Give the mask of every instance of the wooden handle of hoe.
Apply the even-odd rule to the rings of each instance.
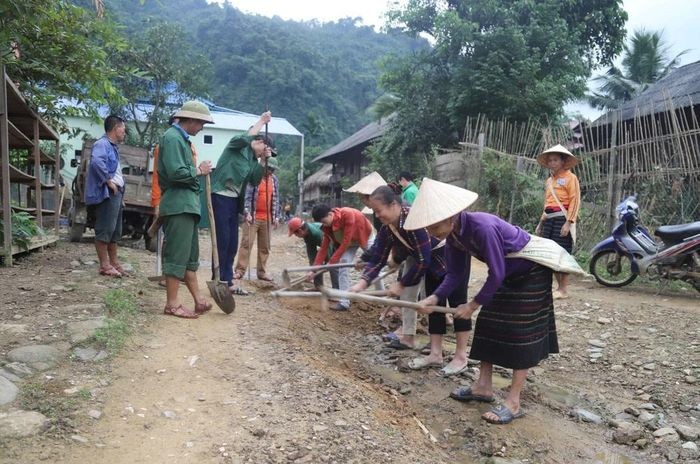
[[[219,261],[215,225],[215,221],[211,198],[211,188],[210,175],[205,175],[205,186],[207,203],[207,207],[211,240],[212,254],[212,259],[214,270],[218,272],[219,266]],[[216,276],[214,277],[217,279],[220,277]]]
[[[396,306],[415,309],[422,309],[425,307],[418,303],[414,302],[381,297],[358,293],[348,292],[321,286],[318,290],[328,298],[345,299],[379,304],[387,306]],[[431,309],[436,312],[449,313],[453,314],[456,312],[456,308],[451,308],[440,306],[429,306],[425,308]]]

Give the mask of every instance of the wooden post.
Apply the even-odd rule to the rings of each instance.
[[[34,170],[33,174],[35,178],[34,183],[34,200],[36,211],[36,222],[38,226],[43,228],[43,210],[41,174],[40,146],[39,133],[39,120],[34,118],[33,125],[33,147],[32,152],[33,156]]]
[[[62,181],[62,177],[60,172],[61,166],[60,140],[56,140],[55,144],[54,159],[54,204],[56,203],[56,198],[60,198],[58,205],[54,205],[55,213],[54,218],[54,226],[56,235],[59,236],[60,222],[60,217],[62,205],[62,200],[65,194],[65,189],[68,186],[61,186]]]
[[[301,138],[300,155],[300,170],[298,175],[299,191],[299,198],[296,210],[296,214],[301,218],[303,210],[304,192],[304,152],[305,144],[304,137],[302,134]]]
[[[483,168],[483,164],[482,159],[485,146],[485,136],[484,132],[480,132],[478,136],[478,161],[479,165],[478,176],[472,190],[481,191],[481,183]]]
[[[607,228],[608,232],[612,232],[617,220],[617,215],[615,209],[617,205],[614,201],[616,174],[615,172],[616,168],[616,155],[618,112],[617,110],[612,111],[611,132],[608,171],[608,188],[607,195],[609,204],[608,205],[608,209]]]
[[[6,267],[12,265],[12,234],[11,211],[10,172],[8,111],[7,104],[7,78],[4,65],[0,63],[0,72],[2,75],[2,81],[0,84],[0,162],[2,173],[2,189],[3,235],[4,263]]]
[[[514,217],[513,218],[515,205],[516,195],[520,192],[517,188],[518,173],[523,171],[524,164],[524,160],[522,156],[517,156],[516,168],[513,181],[513,188],[511,194],[511,201],[508,222],[513,223]]]

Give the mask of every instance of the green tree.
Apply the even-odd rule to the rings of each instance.
[[[227,3],[222,5],[201,0],[148,1],[140,7],[134,9],[134,0],[110,0],[104,2],[108,13],[124,25],[128,35],[137,33],[155,22],[178,22],[192,38],[193,45],[203,51],[211,62],[213,71],[210,83],[210,96],[219,105],[259,115],[268,104],[274,115],[285,117],[298,128],[308,126],[316,131],[309,136],[308,144],[327,148],[371,121],[366,109],[378,96],[379,61],[389,54],[402,55],[428,46],[424,39],[407,37],[398,31],[377,32],[372,28],[358,24],[358,18],[347,18],[327,23],[315,21],[299,22],[246,14]],[[323,122],[317,125],[314,119]]]
[[[86,114],[96,116],[96,107],[110,100],[119,100],[119,93],[112,83],[116,73],[109,63],[109,57],[126,48],[126,41],[118,34],[112,22],[97,18],[94,11],[84,9],[62,0],[1,0],[0,5],[0,61],[6,65],[7,71],[33,106],[41,108],[46,118],[54,122],[60,122],[64,114]],[[61,99],[71,99],[79,104],[66,108],[61,106]]]
[[[642,29],[635,32],[623,48],[622,68],[612,65],[604,75],[596,77],[594,81],[600,84],[598,92],[591,92],[587,99],[591,105],[599,109],[613,109],[618,107],[623,103],[632,99],[644,91],[647,87],[665,76],[680,64],[680,57],[688,51],[685,50],[671,58],[668,47],[665,43],[661,32],[649,32]]]
[[[564,102],[583,96],[587,78],[594,67],[609,64],[622,45],[626,15],[619,0],[409,0],[405,6],[390,12],[391,26],[402,28],[407,34],[431,36],[432,48],[385,62],[380,85],[399,99],[396,114],[390,129],[373,150],[373,166],[388,174],[405,167],[427,165],[436,145],[449,146],[457,141],[467,116],[481,114],[491,118],[507,118],[513,120],[544,119],[561,115]]]
[[[124,73],[116,80],[116,84],[125,100],[112,105],[113,111],[122,115],[128,120],[133,122],[136,134],[129,142],[146,148],[152,147],[160,136],[173,109],[186,100],[196,97],[202,98],[208,94],[211,69],[208,60],[194,49],[192,40],[180,25],[171,23],[158,23],[150,26],[131,38],[130,47],[115,57],[115,68],[134,71]]]

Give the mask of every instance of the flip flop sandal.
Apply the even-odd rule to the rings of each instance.
[[[482,416],[483,419],[489,423],[493,424],[502,425],[508,424],[514,420],[522,417],[526,414],[521,410],[515,414],[503,404],[494,407],[489,411],[498,417],[498,419],[493,419]]]
[[[418,370],[431,367],[442,367],[443,363],[441,362],[433,362],[429,361],[425,358],[415,358],[408,362],[408,367],[413,370]]]
[[[99,270],[99,274],[102,275],[110,277],[121,278],[123,274],[113,267],[108,267],[110,268],[100,268]]]
[[[397,350],[412,350],[415,348],[413,347],[403,343],[397,338],[398,339],[391,340],[391,342],[386,345],[389,349],[390,348]]]
[[[209,302],[205,302],[203,303],[196,303],[195,306],[195,314],[203,314],[207,312],[213,308],[213,305]]]
[[[233,277],[235,280],[239,280],[243,279],[244,275],[244,273],[240,271],[236,271],[235,273],[234,271]]]
[[[257,276],[257,280],[259,280],[269,282],[274,282],[274,280],[270,277],[265,275],[263,276]]]
[[[480,395],[472,393],[471,387],[460,387],[450,392],[449,397],[459,401],[475,401],[479,402],[492,403],[495,397],[491,396]]]
[[[181,318],[191,319],[195,319],[199,317],[195,312],[188,311],[182,304],[175,307],[166,305],[164,309],[164,314],[173,316]]]
[[[440,370],[440,374],[443,376],[449,376],[461,374],[463,372],[468,369],[468,363],[466,363],[462,366],[457,368],[451,368],[449,365],[444,367]]]
[[[386,342],[391,342],[394,340],[398,340],[399,338],[399,336],[394,332],[389,332],[389,333],[382,335],[382,340]]]
[[[245,290],[240,287],[237,287],[233,288],[229,287],[230,292],[234,295],[241,296],[249,296],[250,294],[251,293]]]

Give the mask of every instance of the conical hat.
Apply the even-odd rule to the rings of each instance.
[[[538,163],[543,167],[547,168],[547,154],[557,153],[567,155],[564,161],[563,169],[570,169],[578,163],[578,159],[568,150],[561,144],[557,144],[541,153],[537,158]]]
[[[371,195],[378,187],[388,184],[386,182],[378,172],[374,171],[361,179],[355,184],[347,189],[344,190],[345,192],[356,193],[367,195]]]
[[[464,210],[474,203],[478,197],[477,193],[458,187],[424,177],[416,198],[404,223],[404,230],[414,230],[424,228],[451,217]]]

